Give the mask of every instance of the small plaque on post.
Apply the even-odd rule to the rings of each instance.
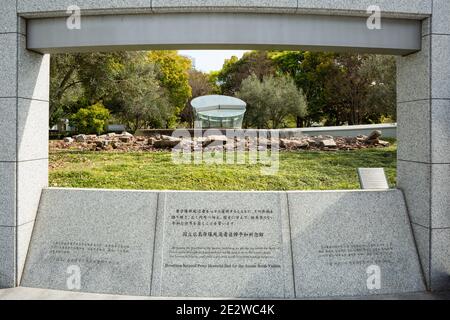
[[[360,182],[361,189],[389,189],[389,185],[383,168],[358,168],[358,174]]]

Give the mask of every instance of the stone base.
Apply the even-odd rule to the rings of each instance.
[[[162,297],[290,298],[364,296],[425,291],[422,275],[403,196],[399,190],[377,191],[271,192],[181,192],[119,191],[70,189],[44,189],[21,286],[82,292]]]

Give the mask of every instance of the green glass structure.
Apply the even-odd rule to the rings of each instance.
[[[201,122],[202,128],[210,128],[241,129],[242,127],[243,120],[246,110],[246,103],[243,101],[237,98],[226,96],[216,95],[200,96],[192,100],[191,104],[193,108],[196,121]]]

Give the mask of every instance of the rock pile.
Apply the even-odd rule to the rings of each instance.
[[[389,142],[380,139],[381,135],[381,131],[374,131],[368,136],[363,135],[355,137],[309,136],[295,137],[288,139],[245,138],[246,139],[234,138],[234,141],[229,141],[227,137],[222,135],[203,137],[192,139],[185,139],[163,135],[152,137],[148,137],[134,136],[127,132],[120,134],[111,133],[104,135],[86,135],[82,134],[60,140],[50,142],[50,150],[58,150],[101,151],[138,152],[164,150],[171,149],[176,147],[185,149],[210,151],[213,150],[223,150],[228,142],[234,142],[235,147],[247,150],[263,150],[271,148],[272,145],[279,145],[280,149],[289,150],[321,150],[325,151],[346,150],[353,150],[380,147],[389,147]]]

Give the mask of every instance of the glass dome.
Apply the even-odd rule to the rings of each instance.
[[[237,98],[226,96],[216,95],[200,96],[192,100],[191,104],[193,108],[196,121],[201,121],[203,128],[220,128],[241,129],[243,120],[246,110],[246,103],[243,101]]]

